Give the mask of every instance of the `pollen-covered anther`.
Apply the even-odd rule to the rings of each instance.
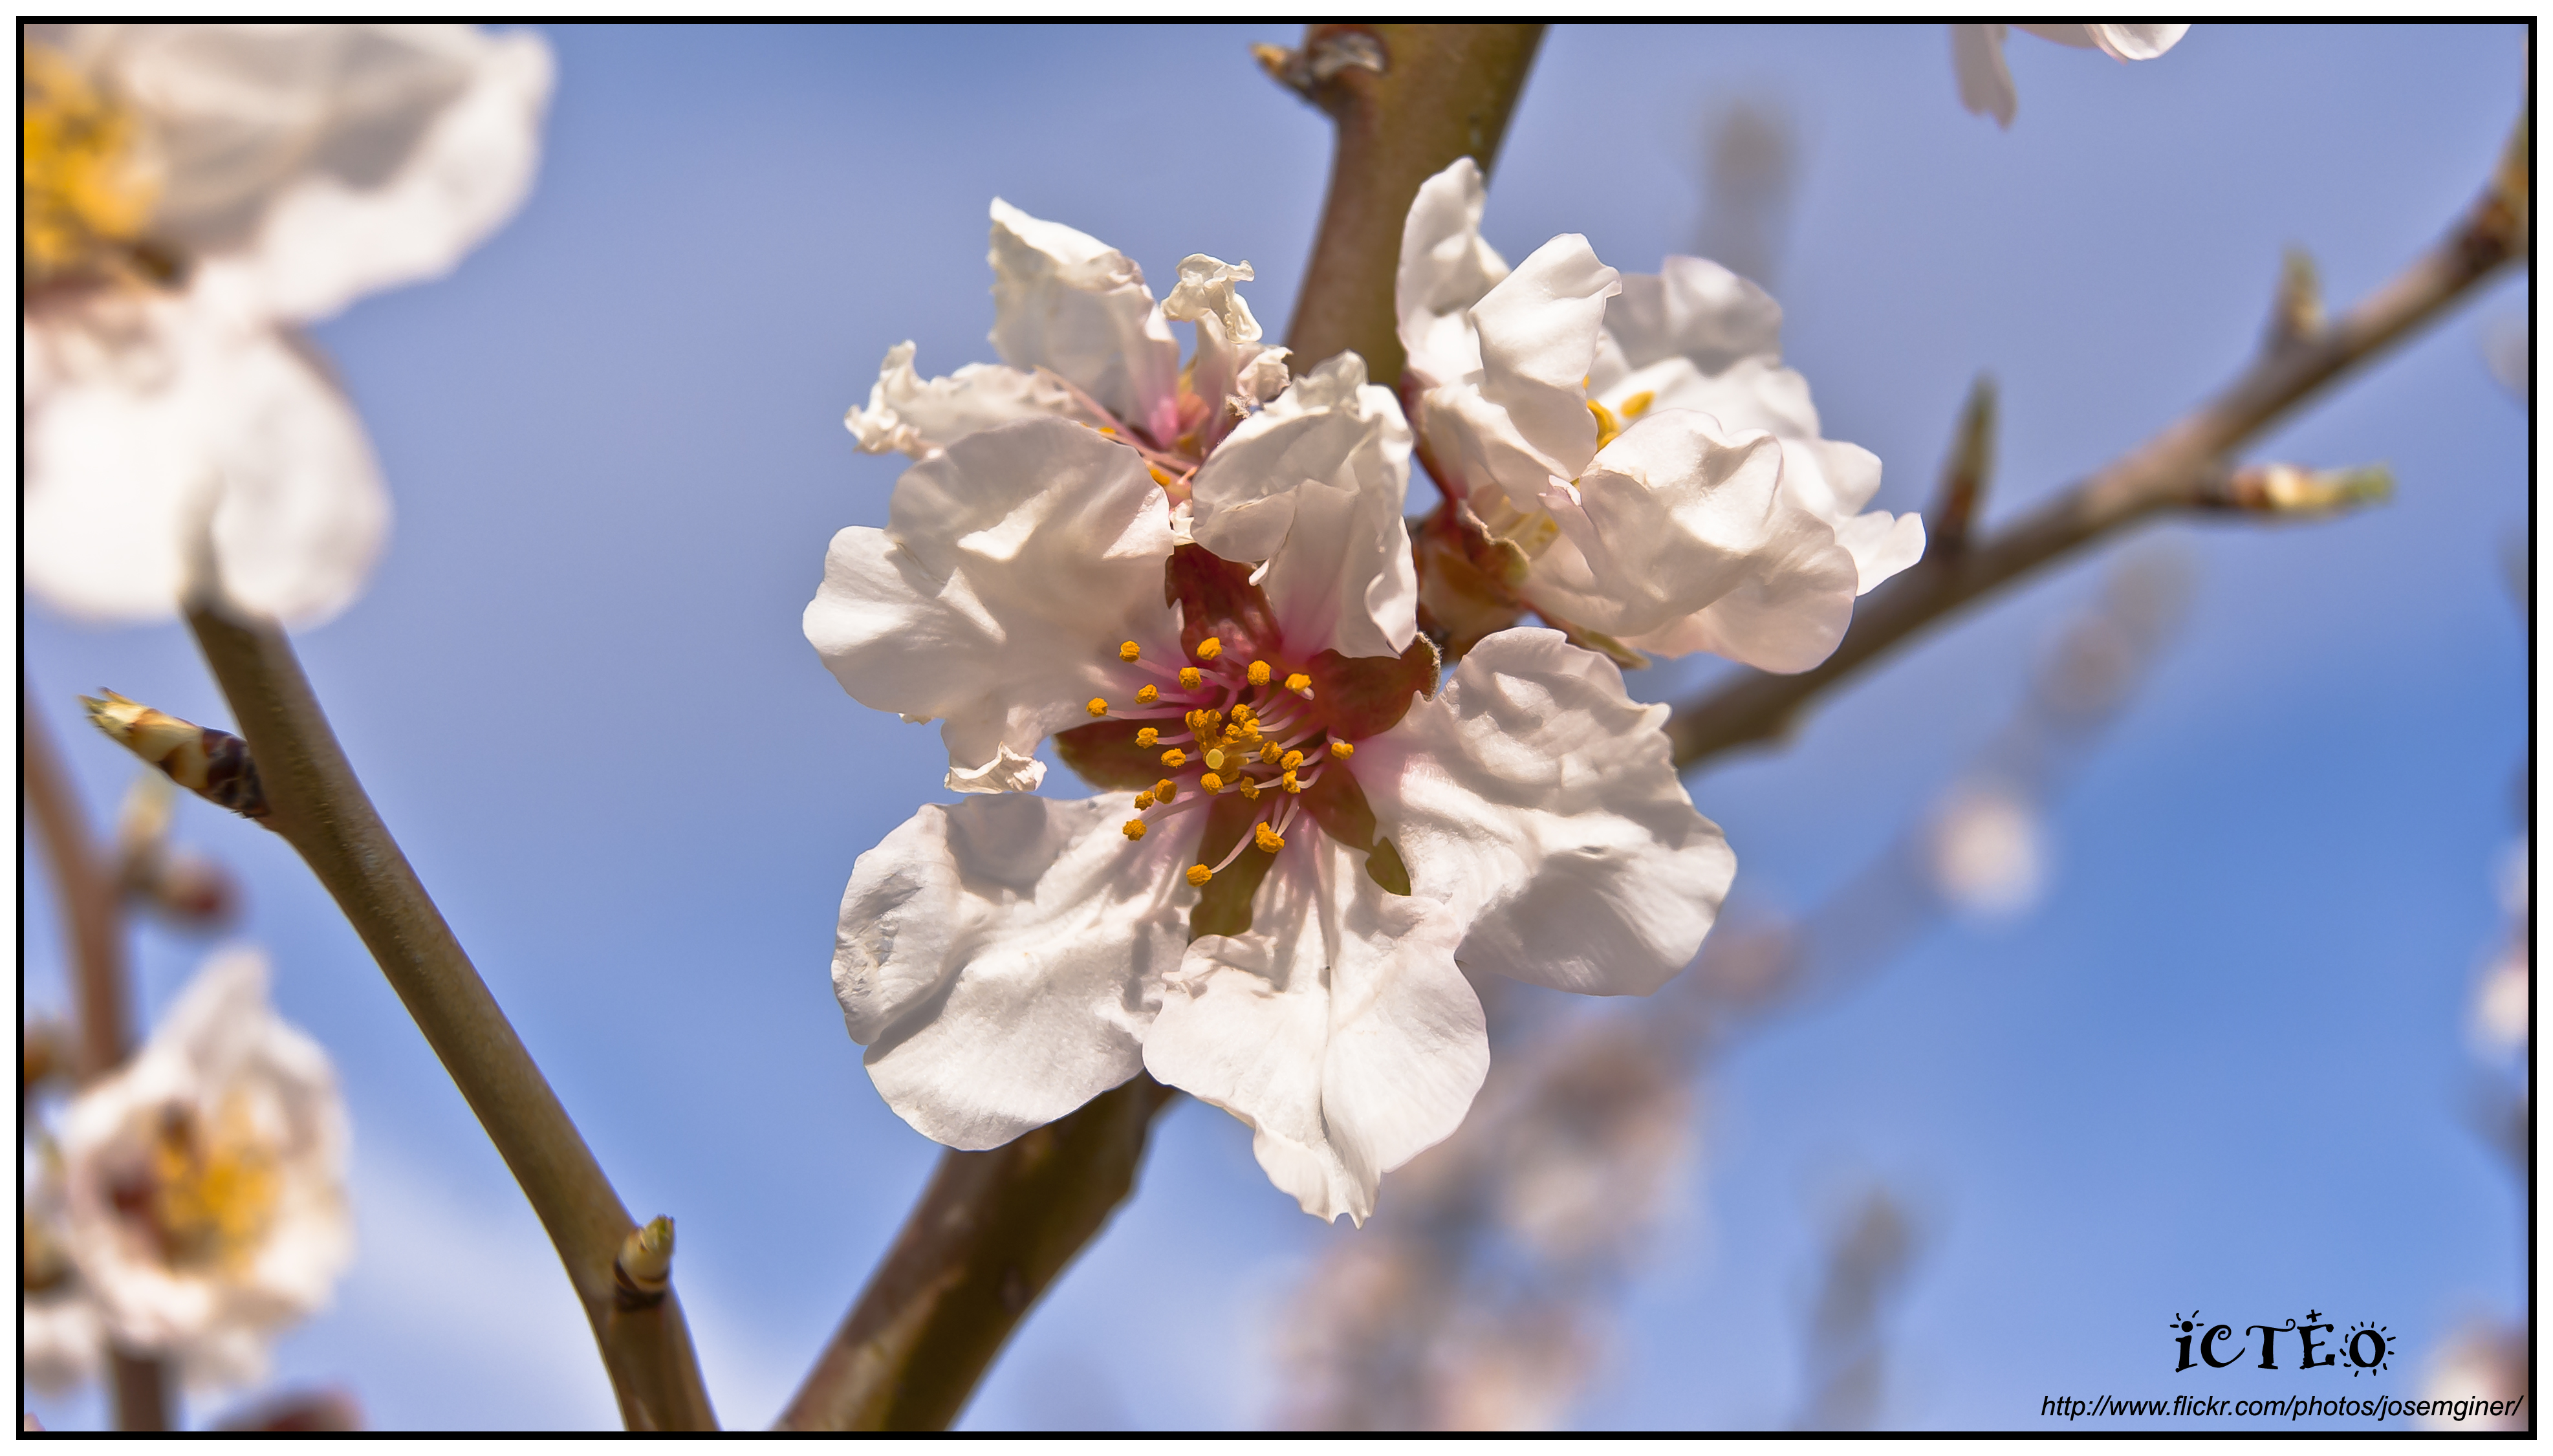
[[[1200,641],[1194,650],[1194,654],[1200,661],[1212,661],[1218,658],[1222,650],[1222,644],[1219,638],[1209,636]]]
[[[1163,804],[1168,804],[1176,798],[1178,787],[1175,781],[1166,778],[1157,782],[1152,791],[1157,802]]]
[[[1199,785],[1203,791],[1210,794],[1220,792],[1225,783],[1217,773],[1208,772],[1201,775]]]
[[[1121,661],[1131,663],[1136,661],[1141,655],[1141,647],[1136,641],[1128,640],[1121,643],[1118,649],[1118,656]]]
[[[1598,446],[1601,450],[1621,432],[1622,426],[1620,419],[1601,402],[1592,398],[1587,401],[1587,406],[1595,418],[1598,430]]]
[[[1236,784],[1237,789],[1244,799],[1255,802],[1260,796],[1262,789],[1261,781],[1248,777],[1241,777]]]
[[[1620,416],[1625,420],[1635,420],[1645,414],[1655,401],[1655,392],[1643,391],[1626,397],[1622,402],[1620,408]]]
[[[1166,489],[1174,488],[1177,481],[1159,466],[1149,466],[1151,477],[1160,485]]]
[[[1136,740],[1139,747],[1150,748],[1157,746],[1159,739],[1159,728],[1147,727],[1138,730]]]
[[[1288,768],[1281,776],[1281,788],[1288,793],[1301,793],[1302,785],[1295,771]]]
[[[1141,840],[1147,833],[1147,827],[1141,819],[1129,819],[1122,827],[1122,832],[1129,840]]]
[[[1340,740],[1332,740],[1329,745],[1329,750],[1334,757],[1344,759],[1351,757],[1355,750],[1353,744]]]
[[[1173,748],[1164,751],[1160,758],[1164,766],[1174,769],[1183,766],[1186,761],[1186,754],[1182,749]]]
[[[1306,697],[1310,696],[1311,681],[1308,675],[1297,672],[1284,678],[1283,686],[1286,690]]]
[[[1213,872],[1209,867],[1201,863],[1189,865],[1185,873],[1188,884],[1201,887],[1211,880]]]
[[[1304,760],[1304,755],[1298,750],[1284,750],[1278,761],[1281,767],[1287,770],[1292,770],[1298,768]]]
[[[1106,717],[1110,711],[1106,699],[1094,697],[1086,705],[1088,713],[1095,718]]]
[[[1247,670],[1247,680],[1253,687],[1264,687],[1270,683],[1272,676],[1270,665],[1264,661],[1252,661]]]
[[[1156,797],[1152,790],[1147,789],[1136,794],[1134,802],[1137,810],[1148,810],[1156,804]]]
[[[1196,691],[1202,684],[1202,673],[1195,667],[1182,667],[1178,673],[1178,681],[1182,690]]]
[[[1149,706],[1159,703],[1160,691],[1156,685],[1146,684],[1139,688],[1136,697],[1137,704]]]
[[[1255,827],[1255,839],[1258,847],[1264,851],[1274,853],[1283,848],[1285,841],[1268,823],[1262,822]]]

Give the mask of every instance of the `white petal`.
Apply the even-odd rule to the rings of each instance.
[[[1351,351],[1300,378],[1269,406],[1238,425],[1202,466],[1194,482],[1192,534],[1197,543],[1230,561],[1273,563],[1264,585],[1292,646],[1308,655],[1332,646],[1349,656],[1397,655],[1415,635],[1416,581],[1403,518],[1411,435],[1390,391],[1366,384],[1365,362]]]
[[[805,632],[846,691],[865,705],[920,721],[942,718],[952,769],[972,775],[1000,762],[1004,745],[1024,759],[1050,731],[1087,719],[1084,703],[1113,690],[1116,644],[1131,638],[1165,652],[1176,641],[1177,620],[1163,601],[1164,560],[1173,545],[1166,500],[1136,453],[1076,424],[1035,418],[968,435],[908,470],[895,488],[887,529],[846,527],[828,551],[825,582],[804,615]]]
[[[990,262],[995,274],[996,322],[990,337],[1003,361],[1023,370],[1046,369],[1081,391],[1122,422],[1141,426],[1166,442],[1175,431],[1178,350],[1138,267],[1119,252],[1074,229],[1031,217],[997,198],[993,201]]]
[[[908,340],[889,350],[865,407],[853,406],[845,412],[844,423],[866,453],[900,452],[919,459],[967,434],[1020,419],[1050,416],[1076,419],[1082,416],[1069,392],[1054,377],[998,365],[969,364],[949,376],[924,380],[913,367],[916,346]]]
[[[1893,515],[1885,511],[1870,511],[1847,520],[1836,532],[1836,538],[1854,558],[1857,578],[1857,594],[1865,594],[1895,574],[1915,564],[1922,558],[1927,541],[1921,516],[1914,511]]]
[[[1256,277],[1249,263],[1230,265],[1205,255],[1191,255],[1179,265],[1179,281],[1162,307],[1165,320],[1193,322],[1197,329],[1197,344],[1190,370],[1190,390],[1209,409],[1198,443],[1208,450],[1234,425],[1237,410],[1245,414],[1281,393],[1286,384],[1285,349],[1264,345],[1259,324],[1235,286]]]
[[[1397,331],[1407,357],[1407,366],[1433,384],[1450,384],[1467,378],[1479,369],[1479,348],[1467,311],[1509,272],[1503,260],[1482,240],[1479,229],[1485,203],[1484,181],[1476,163],[1466,156],[1421,184],[1406,219],[1397,266],[1395,292]]]
[[[870,1049],[864,1060],[883,1098],[918,1131],[954,1148],[989,1149],[1070,1111],[1142,1068],[1141,1037],[1159,1005],[1161,981],[1179,963],[1190,893],[1172,871],[1182,849],[1167,829],[1143,842],[1126,840],[1118,826],[1132,814],[1132,795],[1114,794],[1076,803],[1014,795],[925,808],[858,860],[843,899],[832,978],[850,1036]]]
[[[1853,561],[1829,525],[1780,491],[1785,455],[1773,437],[1756,431],[1723,440],[1711,417],[1682,409],[1646,415],[1602,451],[1575,486],[1555,481],[1543,500],[1564,537],[1534,562],[1524,587],[1529,600],[1580,625],[1624,638],[1660,632],[1682,619],[1708,611],[1752,628],[1726,643],[1738,660],[1793,671],[1823,661],[1849,622],[1857,579]]]
[[[308,320],[331,314],[364,293],[441,275],[513,213],[530,190],[553,68],[546,43],[527,31],[496,36],[465,26],[174,26],[104,28],[76,37],[73,45],[151,116],[167,176],[154,230],[202,261],[191,286],[253,315]]]
[[[1618,291],[1617,273],[1598,260],[1583,235],[1557,236],[1531,255],[1473,307],[1472,317],[1479,334],[1482,365],[1480,394],[1508,414],[1520,435],[1561,467],[1556,473],[1574,479],[1596,451],[1597,428],[1587,405],[1586,386],[1602,334],[1607,300]],[[1502,481],[1513,496],[1519,483]]]
[[[994,759],[973,768],[950,767],[944,784],[950,791],[971,794],[992,794],[1033,791],[1042,785],[1046,765],[1039,759],[1021,753],[1005,743],[999,745]]]
[[[2101,23],[2082,26],[2090,43],[2108,55],[2122,61],[2144,60],[2157,57],[2173,48],[2192,28],[2187,24],[2139,24]]]
[[[1734,872],[1734,860],[1718,828],[1695,811],[1670,762],[1663,707],[1629,701],[1614,665],[1546,629],[1513,628],[1488,636],[1469,653],[1436,699],[1417,702],[1397,728],[1360,745],[1352,764],[1385,833],[1395,841],[1416,893],[1445,902],[1466,929],[1457,956],[1466,968],[1591,994],[1646,994],[1683,969],[1697,951]]]
[[[47,311],[29,320],[23,336],[26,422],[25,560],[29,588],[49,603],[82,617],[146,621],[173,616],[187,577],[188,544],[209,502],[214,545],[226,588],[235,601],[297,625],[321,622],[344,609],[360,591],[388,533],[389,503],[360,421],[301,341],[234,320],[190,298],[161,298]]]
[[[1273,1180],[1317,1218],[1370,1216],[1380,1176],[1454,1132],[1487,1073],[1489,1050],[1482,1007],[1454,960],[1458,930],[1448,909],[1427,897],[1387,894],[1365,874],[1357,856],[1308,827],[1258,892],[1251,931],[1239,937],[1204,937],[1190,945],[1143,1044],[1145,1064],[1155,1076],[1234,1113],[1254,1129],[1254,1150]]]
[[[1992,114],[2004,128],[2009,128],[2017,112],[2017,92],[2002,52],[2008,28],[2002,23],[1985,24],[1965,23],[1949,25],[1955,74],[1963,107],[1973,114]]]
[[[1608,302],[1604,323],[1628,369],[1640,369],[1674,357],[1690,360],[1703,375],[1718,374],[1742,359],[1759,355],[1778,358],[1782,308],[1763,288],[1712,260],[1672,255],[1663,261],[1660,275],[1623,275],[1619,293]],[[1594,386],[1600,393],[1612,389],[1610,381]]]

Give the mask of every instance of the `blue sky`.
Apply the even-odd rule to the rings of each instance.
[[[681,1283],[723,1418],[767,1423],[888,1241],[936,1156],[868,1087],[826,979],[836,904],[854,856],[940,792],[938,735],[852,704],[798,633],[832,532],[883,519],[897,462],[858,456],[837,421],[903,338],[930,374],[989,356],[985,204],[994,196],[1100,236],[1162,279],[1190,251],[1256,263],[1252,302],[1274,334],[1287,317],[1329,160],[1327,123],[1256,72],[1246,46],[1287,28],[554,30],[560,76],[539,185],[521,215],[446,280],[368,300],[317,330],[370,425],[397,503],[393,543],[367,597],[299,646],[373,797],[633,1209],[679,1219]],[[2043,1396],[2175,1394],[2165,1316],[2194,1305],[2275,1320],[2313,1306],[2401,1332],[2389,1395],[2468,1317],[2522,1309],[2523,1192],[2472,1131],[2466,999],[2500,922],[2492,887],[2525,751],[2524,627],[2498,563],[2526,520],[2526,409],[2489,377],[2480,330],[2528,306],[2514,275],[2264,440],[2252,458],[2393,466],[2393,504],[2336,523],[2167,525],[2198,571],[2190,624],[2053,820],[2057,877],[2034,916],[1999,931],[1945,928],[1862,988],[1765,1027],[1715,1071],[1686,1208],[1626,1304],[1618,1360],[1575,1416],[1588,1427],[1781,1424],[1791,1413],[1826,1216],[1841,1192],[1877,1177],[1913,1196],[1928,1234],[1894,1336],[1888,1418],[1928,1426],[2036,1424]],[[1558,28],[1518,109],[1486,226],[1511,258],[1566,230],[1632,272],[1692,244],[1704,116],[1737,97],[1777,105],[1798,128],[1799,183],[1777,294],[1827,427],[1887,463],[1881,505],[1920,506],[1972,375],[1995,373],[2004,414],[1990,523],[2129,448],[2237,371],[2258,338],[2283,248],[2310,249],[2339,306],[2424,248],[2477,188],[2520,103],[2523,29],[2202,28],[2163,59],[2133,66],[2016,36],[2020,117],[2008,134],[1958,109],[1941,28]],[[352,1385],[382,1425],[604,1425],[612,1407],[572,1299],[522,1199],[355,938],[279,841],[190,803],[179,833],[239,869],[284,1012],[336,1055],[355,1118],[362,1254],[336,1307],[281,1342],[285,1378]],[[972,1425],[1251,1426],[1271,1405],[1273,1320],[1327,1232],[1265,1183],[1239,1123],[1190,1103],[1164,1119],[1137,1198],[1031,1319],[966,1417]],[[1718,765],[1690,785],[1739,852],[1739,894],[1800,910],[1901,830],[2011,708],[2030,653],[2098,578],[2078,564],[1960,621],[1826,704],[1786,752]],[[207,723],[229,720],[180,628],[86,629],[30,609],[27,670],[101,821],[135,765],[78,722],[71,694],[104,685]],[[46,887],[30,873],[24,961],[31,1008],[62,1004],[61,954]],[[145,1005],[165,1004],[204,948],[149,931],[138,955]],[[2206,1394],[2321,1394],[2295,1377],[2229,1373]],[[94,1399],[34,1404],[55,1422],[94,1420]],[[1662,696],[1710,675],[1681,665],[1640,681]]]

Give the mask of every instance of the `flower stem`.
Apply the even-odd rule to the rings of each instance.
[[[613,1270],[624,1240],[635,1226],[590,1150],[379,817],[342,751],[283,632],[271,621],[247,616],[201,592],[187,602],[187,621],[237,720],[272,806],[266,822],[302,855],[353,925],[485,1128],[551,1238],[592,1325],[628,1429],[711,1429],[716,1424],[685,1323],[673,1294],[644,1308],[620,1308]]]

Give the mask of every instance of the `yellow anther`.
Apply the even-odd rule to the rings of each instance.
[[[1595,417],[1598,431],[1598,446],[1601,450],[1621,432],[1622,425],[1619,419],[1600,401],[1591,398],[1587,402],[1588,408]]]
[[[1280,744],[1274,742],[1264,742],[1257,753],[1262,762],[1273,764],[1279,763],[1285,751]]]
[[[1620,413],[1624,420],[1635,420],[1644,414],[1652,405],[1655,399],[1655,392],[1644,391],[1627,397],[1621,402]]]
[[[1132,663],[1141,656],[1141,649],[1138,643],[1132,640],[1128,640],[1121,643],[1118,652],[1121,661]]]
[[[1156,465],[1150,467],[1150,473],[1155,482],[1166,489],[1174,488],[1176,483],[1174,478],[1170,476],[1160,467]]]
[[[1252,686],[1267,686],[1272,679],[1272,670],[1266,661],[1253,661],[1247,671],[1247,679]]]
[[[1141,819],[1131,819],[1122,826],[1123,835],[1130,840],[1141,840],[1147,832],[1147,827]]]
[[[1287,691],[1299,694],[1306,693],[1312,684],[1307,674],[1296,673],[1288,676],[1284,681],[1283,686]]]
[[[1203,761],[1208,769],[1221,770],[1225,764],[1225,753],[1221,747],[1213,747],[1205,750],[1203,754]]]
[[[1298,793],[1302,792],[1302,786],[1294,770],[1288,769],[1281,776],[1281,786],[1287,793]]]
[[[1148,810],[1154,806],[1156,802],[1155,794],[1150,789],[1138,792],[1134,801],[1137,810]]]
[[[1174,769],[1182,766],[1186,761],[1186,754],[1180,748],[1171,748],[1161,754],[1161,761],[1164,766]]]
[[[1202,673],[1195,667],[1182,667],[1178,672],[1178,683],[1183,690],[1193,691],[1201,687]]]
[[[1095,426],[1097,432],[1107,436],[1114,437],[1118,435],[1118,431],[1114,427],[1108,426]]]
[[[1139,747],[1150,748],[1157,746],[1159,739],[1159,731],[1157,728],[1147,727],[1138,730],[1137,741]]]
[[[1200,863],[1189,866],[1185,873],[1186,880],[1193,886],[1201,887],[1210,881],[1214,872],[1206,865]]]
[[[1086,704],[1088,713],[1093,717],[1106,717],[1109,711],[1108,705],[1105,699],[1095,697]]]
[[[1152,791],[1158,803],[1167,804],[1173,801],[1177,795],[1178,787],[1174,781],[1165,778],[1156,783]]]
[[[1344,759],[1352,756],[1355,750],[1352,744],[1344,741],[1334,740],[1329,743],[1329,751],[1337,758]]]
[[[1195,654],[1201,661],[1212,661],[1219,657],[1222,645],[1219,638],[1210,636],[1200,641],[1195,649]]]
[[[1158,703],[1160,696],[1160,689],[1155,685],[1147,684],[1140,687],[1136,695],[1136,701],[1141,705],[1149,706]]]
[[[1279,762],[1284,769],[1291,770],[1299,767],[1303,761],[1304,755],[1298,750],[1288,750],[1283,753]]]
[[[1285,841],[1268,823],[1263,822],[1255,827],[1255,840],[1259,848],[1274,854],[1284,846]]]
[[[1254,802],[1260,797],[1262,786],[1258,780],[1245,777],[1237,781],[1237,788],[1245,799]]]
[[[1231,711],[1231,718],[1235,723],[1247,725],[1255,722],[1257,717],[1256,711],[1247,703],[1234,705]]]
[[[1198,786],[1205,792],[1211,794],[1220,792],[1225,783],[1217,773],[1208,772],[1201,775]]]

